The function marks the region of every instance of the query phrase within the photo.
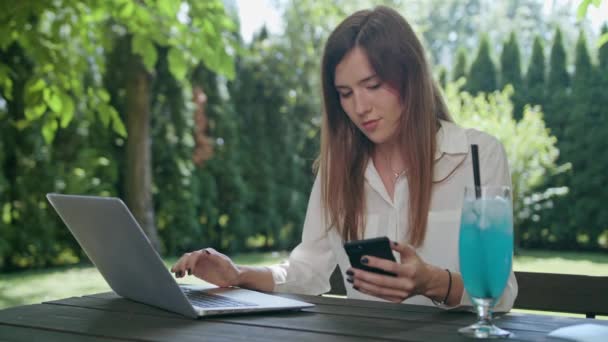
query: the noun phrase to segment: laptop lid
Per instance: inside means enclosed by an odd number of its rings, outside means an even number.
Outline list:
[[[117,198],[54,194],[47,194],[47,198],[78,242],[113,290],[120,296],[182,314],[189,317],[234,313],[285,310],[291,310],[314,306],[313,304],[239,288],[218,288],[206,289],[205,292],[216,294],[244,303],[253,304],[246,307],[236,306],[217,306],[211,307],[195,305],[188,300],[133,216],[123,201]],[[191,295],[193,286],[183,287]]]
[[[120,296],[176,312],[189,317],[198,317],[197,313],[187,299],[155,250],[122,200],[114,198],[53,194],[48,194],[47,198],[90,259],[100,272],[111,288]]]

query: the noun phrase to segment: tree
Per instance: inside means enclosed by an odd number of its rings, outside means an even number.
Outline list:
[[[70,0],[61,0],[52,2],[30,3],[1,10],[0,22],[6,23],[0,36],[0,51],[16,44],[33,66],[32,76],[25,82],[26,103],[18,120],[27,126],[37,121],[42,122],[41,132],[47,143],[51,143],[58,129],[67,127],[76,115],[96,113],[103,124],[125,137],[129,134],[126,144],[126,193],[127,203],[156,247],[158,245],[153,213],[149,122],[150,118],[151,84],[158,56],[157,46],[166,47],[170,73],[180,82],[185,82],[190,71],[201,63],[230,77],[234,74],[232,59],[227,48],[233,43],[225,32],[235,29],[219,0],[174,2],[169,0],[136,2],[125,0],[98,2],[82,2]],[[118,112],[110,103],[110,95],[102,82],[106,69],[106,56],[120,40],[125,40],[129,48],[122,69],[127,76],[124,85],[126,92],[123,104],[127,124],[125,128]],[[1,85],[5,93],[12,91],[13,81],[4,79]],[[0,70],[7,69],[0,64]]]
[[[569,196],[559,203],[558,207],[566,214],[567,220],[552,227],[563,244],[567,241],[577,241],[577,235],[585,234],[590,238],[582,244],[584,245],[596,240],[601,230],[596,227],[605,227],[598,219],[598,214],[603,210],[599,204],[598,197],[605,197],[598,181],[603,178],[602,172],[597,174],[598,169],[594,165],[603,154],[597,154],[596,144],[604,145],[598,135],[602,123],[599,119],[599,109],[594,104],[593,94],[596,83],[594,79],[594,68],[591,62],[583,32],[582,31],[576,44],[575,57],[575,71],[572,78],[572,87],[571,104],[563,123],[563,138],[560,144],[563,153],[562,158],[571,163],[572,169],[565,181],[570,191]]]
[[[511,84],[515,89],[519,89],[522,84],[521,65],[519,48],[515,32],[511,32],[508,40],[504,44],[500,59],[501,63],[501,88],[504,88],[507,84]]]
[[[545,59],[543,45],[541,38],[537,35],[534,40],[533,51],[526,75],[525,82],[526,93],[525,100],[528,103],[534,105],[539,105],[544,106],[545,102],[545,88],[546,84],[545,79]]]
[[[463,48],[459,48],[457,54],[456,63],[454,67],[452,76],[452,80],[455,81],[459,80],[461,78],[466,78],[467,73],[468,75],[467,68],[467,53]]]
[[[511,32],[509,39],[504,44],[500,59],[501,65],[501,89],[510,84],[513,86],[514,90],[512,97],[514,108],[514,116],[517,120],[522,117],[522,113],[525,102],[524,97],[525,92],[523,88],[519,47],[515,32]]]
[[[570,78],[566,66],[566,54],[561,31],[558,27],[555,32],[552,48],[550,54],[550,64],[548,82],[548,91],[565,89],[569,86]]]
[[[437,78],[440,86],[444,89],[447,84],[447,70],[443,67],[439,67],[438,75]]]
[[[488,37],[484,35],[481,39],[477,55],[471,66],[468,79],[467,80],[467,90],[474,94],[481,92],[491,92],[495,90],[497,86],[496,77],[496,69],[490,55],[490,47]]]
[[[549,64],[549,72],[547,86],[547,93],[546,118],[547,124],[553,131],[560,142],[561,140],[565,122],[568,113],[570,77],[567,70],[566,54],[562,37],[561,31],[558,27],[555,32],[553,43],[551,50]]]

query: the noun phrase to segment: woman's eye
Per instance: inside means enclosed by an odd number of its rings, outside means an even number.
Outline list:
[[[339,96],[342,98],[347,98],[351,96],[352,92],[342,93],[340,91]]]
[[[380,88],[381,84],[382,83],[375,83],[377,84],[368,85],[367,88],[370,89],[376,89]]]

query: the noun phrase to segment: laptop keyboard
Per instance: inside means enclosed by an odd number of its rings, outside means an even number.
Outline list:
[[[240,301],[220,295],[207,293],[207,292],[191,290],[187,289],[182,289],[184,293],[191,303],[196,306],[201,307],[207,308],[220,307],[253,307],[258,305],[241,301]]]

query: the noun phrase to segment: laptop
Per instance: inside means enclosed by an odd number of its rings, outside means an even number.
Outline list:
[[[180,285],[175,280],[127,207],[119,198],[54,194],[47,194],[47,198],[90,259],[100,272],[114,292],[122,297],[194,318],[206,316],[268,311],[295,310],[314,306],[312,304],[240,288],[219,288],[214,286]]]

